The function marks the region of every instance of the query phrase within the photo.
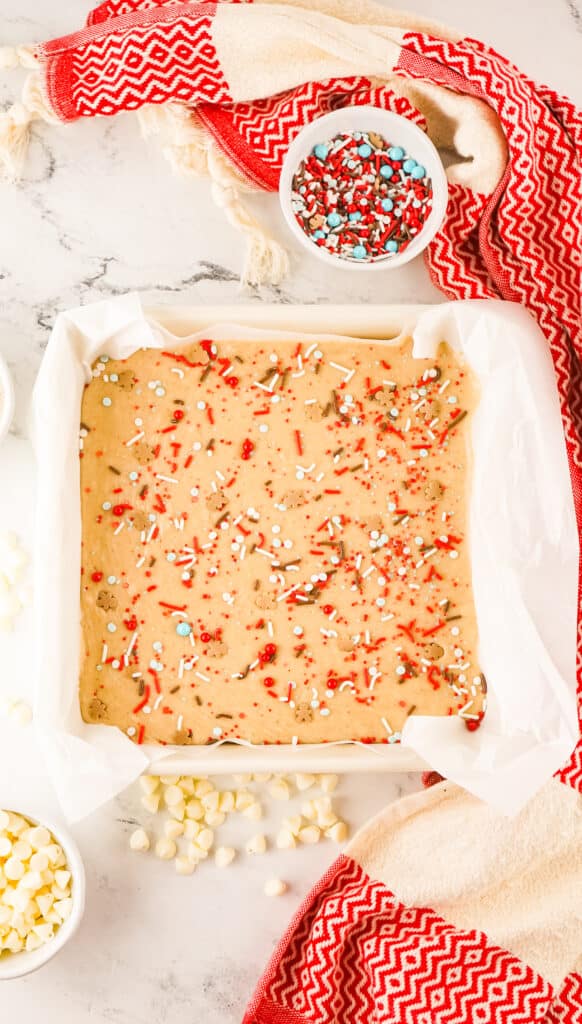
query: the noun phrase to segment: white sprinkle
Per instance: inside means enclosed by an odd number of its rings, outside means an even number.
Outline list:
[[[108,646],[107,644],[103,644],[102,651],[101,662],[104,663],[107,661],[108,653]]]
[[[122,521],[114,531],[114,535],[116,535],[120,533],[124,528],[125,524],[126,523]]]
[[[450,379],[446,379],[443,383],[438,390],[439,390],[439,394],[442,394],[450,384]]]
[[[130,656],[138,636],[138,631],[136,630],[132,635],[129,645],[126,651],[126,655],[129,659],[129,655]]]
[[[380,720],[382,724],[386,730],[389,735],[393,735],[393,730],[389,724],[387,720],[387,719],[382,717]]]
[[[180,482],[175,478],[174,478],[160,474],[156,474],[156,478],[161,480],[165,482],[178,484],[176,483]]]
[[[176,367],[172,367],[170,371],[177,375],[182,379],[184,378],[184,371],[181,369]]]
[[[283,600],[300,587],[300,584],[296,584],[277,598],[277,603]]]
[[[208,682],[210,681],[209,677],[197,671],[194,674],[203,681]]]
[[[140,431],[140,432],[130,439],[126,444],[127,447],[131,446],[138,441],[143,437],[145,432],[144,431]]]

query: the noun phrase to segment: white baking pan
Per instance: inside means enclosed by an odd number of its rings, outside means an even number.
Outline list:
[[[37,538],[35,563],[36,627],[36,719],[50,774],[69,820],[80,818],[117,793],[143,771],[160,774],[205,774],[257,772],[417,771],[430,766],[503,810],[514,811],[565,762],[579,735],[575,671],[578,538],[553,367],[544,337],[525,311],[515,304],[485,301],[406,306],[250,305],[213,307],[163,306],[144,310],[137,295],[127,295],[61,314],[57,319],[36,384],[33,403],[33,435],[38,464]],[[231,743],[181,747],[139,746],[114,727],[82,722],[78,698],[80,631],[79,583],[81,534],[77,441],[83,388],[99,352],[123,359],[142,346],[179,347],[187,338],[214,325],[223,332],[231,324],[243,329],[359,339],[383,339],[389,346],[414,333],[414,354],[426,358],[445,339],[466,359],[480,381],[480,404],[472,420],[473,482],[470,510],[470,537],[474,593],[480,638],[479,661],[489,681],[489,708],[483,725],[475,735],[459,729],[455,718],[415,716],[407,720],[402,744],[247,745]]]

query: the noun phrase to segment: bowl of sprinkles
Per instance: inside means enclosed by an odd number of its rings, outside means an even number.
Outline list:
[[[319,118],[303,129],[290,146],[282,167],[279,190],[282,211],[291,231],[304,248],[328,264],[346,269],[381,270],[402,266],[420,254],[434,237],[444,218],[448,196],[446,175],[438,152],[426,133],[405,117],[373,107],[347,107]]]

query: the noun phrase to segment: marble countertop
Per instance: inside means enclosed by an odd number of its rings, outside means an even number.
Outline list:
[[[244,244],[209,201],[207,183],[173,178],[156,146],[142,142],[135,117],[124,116],[112,121],[84,122],[69,128],[36,129],[24,180],[16,187],[0,183],[0,350],[9,363],[17,385],[17,411],[10,438],[0,447],[0,526],[16,529],[29,546],[34,508],[34,470],[25,430],[32,384],[57,311],[138,288],[148,302],[208,304],[275,302],[433,302],[439,299],[420,260],[392,273],[352,278],[294,252],[291,276],[280,288],[241,293],[238,282]],[[1,994],[2,1018],[32,1020],[41,1014],[45,1024],[175,1024],[188,1019],[210,1024],[236,1024],[267,959],[298,902],[337,853],[330,843],[240,861],[225,871],[206,864],[192,878],[178,878],[169,864],[128,852],[128,836],[136,820],[147,821],[134,788],[74,828],[87,867],[89,904],[76,941],[37,975],[5,985]],[[459,0],[417,0],[400,6],[461,27],[467,34],[486,40],[536,78],[582,102],[582,7],[579,0],[499,0],[469,5]],[[18,43],[48,38],[76,29],[90,4],[69,0],[50,6],[36,0],[3,0],[0,43]],[[9,778],[54,809],[55,799],[44,777],[31,729],[20,729],[0,723],[0,807]],[[343,816],[355,827],[388,802],[419,787],[418,776],[356,775],[342,778],[336,801]],[[21,615],[14,634],[4,642],[0,695],[30,692],[31,609]],[[281,237],[285,232],[274,197],[263,197],[254,204]],[[290,892],[277,901],[261,894],[265,879],[275,876],[287,878]],[[287,807],[271,803],[263,828],[272,836]],[[18,76],[0,75],[0,104],[13,99]],[[254,829],[228,823],[225,838],[236,845]]]

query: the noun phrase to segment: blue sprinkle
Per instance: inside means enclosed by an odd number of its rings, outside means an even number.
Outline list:
[[[347,161],[347,168],[351,170],[355,169],[357,165],[356,161],[355,161],[351,159]]]
[[[184,621],[182,621],[177,624],[176,629],[176,633],[180,636],[185,637],[189,636],[192,631],[192,628],[190,624]]]
[[[410,176],[414,179],[419,180],[425,177],[426,173],[425,168],[421,165],[416,165],[412,171]]]
[[[404,156],[404,150],[400,147],[392,147],[388,150],[388,154],[391,160],[400,161]]]
[[[108,407],[112,406],[112,401],[110,397],[106,396],[102,398],[102,402],[103,406]]]
[[[407,173],[411,173],[416,166],[416,162],[413,158],[409,158],[404,161],[403,166],[403,170]]]
[[[392,168],[388,165],[383,165],[380,169],[380,175],[385,178],[390,178],[394,172]]]
[[[412,202],[412,207],[417,209],[421,207],[422,206],[422,202],[420,200],[416,199]]]
[[[398,243],[394,240],[388,240],[385,244],[385,249],[386,251],[394,253],[398,251],[399,247]]]
[[[328,214],[326,219],[329,226],[332,227],[338,227],[341,223],[341,216],[336,212],[332,212]]]
[[[356,211],[356,212],[349,213],[348,217],[349,221],[354,222],[361,220],[362,216],[361,212]]]
[[[381,205],[384,212],[389,212],[393,210],[394,204],[391,198],[386,198],[382,200]]]
[[[359,146],[357,151],[359,155],[363,158],[368,158],[371,154],[372,151],[370,146],[365,143]]]
[[[312,237],[315,239],[324,238],[325,234],[320,228],[313,233]]]
[[[367,254],[366,248],[362,245],[357,245],[353,247],[352,253],[353,257],[357,259],[362,259],[366,258]]]
[[[328,153],[328,147],[324,144],[317,144],[313,149],[314,154],[319,160],[324,161],[327,159]]]

